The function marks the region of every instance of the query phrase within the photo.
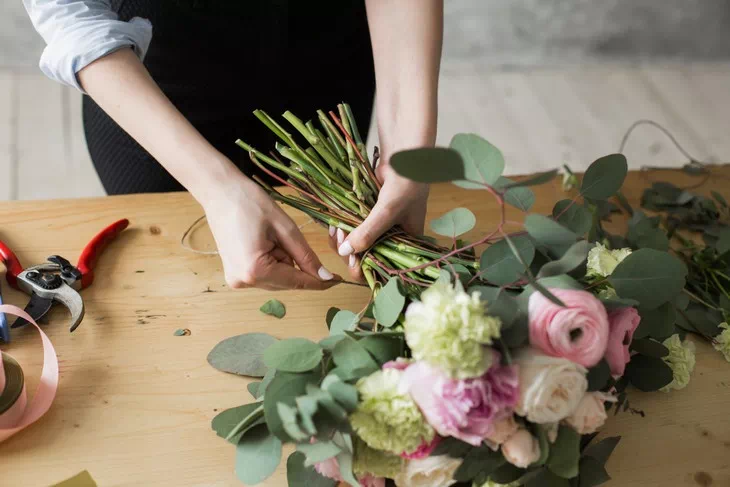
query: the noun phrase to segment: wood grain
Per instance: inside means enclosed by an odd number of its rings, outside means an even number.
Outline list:
[[[45,327],[60,355],[61,382],[58,398],[48,415],[23,433],[0,445],[0,483],[4,486],[45,487],[87,468],[101,486],[238,486],[233,470],[235,449],[213,433],[209,423],[218,411],[251,401],[244,378],[219,372],[207,364],[206,355],[218,341],[245,332],[267,332],[279,337],[305,336],[316,340],[326,334],[324,318],[329,305],[358,310],[368,301],[368,291],[344,285],[325,292],[282,292],[277,295],[288,307],[287,317],[280,321],[257,311],[272,293],[258,290],[231,291],[225,287],[219,257],[194,254],[179,247],[180,234],[202,211],[186,193],[88,199],[0,203],[1,235],[27,266],[57,252],[74,261],[90,236],[115,219],[129,217],[131,225],[100,259],[95,284],[82,292],[88,314],[76,332],[69,335],[67,311],[55,308]],[[611,418],[603,434],[624,437],[608,465],[614,487],[697,486],[696,478],[712,478],[712,485],[730,486],[730,365],[705,343],[698,343],[696,371],[688,388],[674,393],[631,394],[631,406],[644,414],[623,413]],[[459,204],[474,210],[482,231],[490,229],[498,219],[498,209],[487,194],[445,186],[434,188],[428,214],[432,218]],[[12,345],[3,348],[20,361],[34,385],[40,371],[39,341],[30,328],[14,331]],[[649,174],[631,173],[624,192],[636,201],[650,176],[685,184],[692,179],[676,170]],[[343,272],[341,260],[327,249],[326,232],[313,224],[302,229],[328,267]],[[548,213],[554,202],[566,196],[556,184],[538,188],[536,211]],[[702,191],[723,190],[727,194],[730,167],[721,167]],[[192,243],[199,248],[211,248],[212,240],[204,225],[193,236]],[[6,301],[23,307],[28,298],[4,287]],[[264,486],[285,486],[284,462],[278,472]],[[191,336],[172,336],[176,328],[190,328]],[[299,224],[307,220],[300,215],[289,211]],[[522,218],[513,210],[510,218]]]

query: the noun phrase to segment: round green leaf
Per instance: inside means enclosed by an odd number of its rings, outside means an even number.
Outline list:
[[[610,376],[610,368],[606,360],[604,358],[595,366],[589,369],[587,374],[588,386],[588,391],[597,391],[602,389],[606,384]]]
[[[680,260],[670,254],[652,249],[639,249],[628,256],[618,265],[608,280],[616,291],[619,297],[638,300],[643,309],[653,309],[673,299],[682,291],[686,282],[687,268]]]
[[[669,350],[660,342],[649,339],[634,339],[630,345],[631,350],[635,351],[643,355],[657,358],[661,358],[665,357],[669,354]]]
[[[465,208],[455,208],[437,219],[430,221],[430,227],[433,232],[439,235],[454,238],[468,232],[474,228],[476,224],[476,218],[472,212]]]
[[[529,211],[535,202],[535,195],[528,187],[510,187],[504,194],[504,201],[508,204],[524,212]],[[494,185],[496,189],[504,190],[503,189],[515,183],[514,181],[505,177],[500,177],[498,181]]]
[[[315,470],[313,466],[308,467],[304,466],[305,457],[303,453],[299,452],[294,452],[288,457],[287,464],[287,485],[290,487],[336,487],[337,481],[325,477],[321,475]]]
[[[278,372],[267,388],[264,397],[264,412],[266,423],[270,431],[285,443],[292,440],[284,430],[281,418],[280,418],[277,404],[282,403],[293,407],[296,403],[296,398],[305,393],[307,384],[316,384],[320,378],[319,374],[313,372],[301,374]]]
[[[217,344],[207,356],[208,362],[215,368],[221,371],[254,377],[263,377],[267,368],[263,360],[263,354],[268,347],[279,340],[265,333],[248,333],[226,339]]]
[[[427,183],[447,182],[464,179],[464,165],[460,154],[452,149],[440,148],[420,148],[396,152],[391,156],[390,165],[400,175],[413,181]]]
[[[400,292],[398,285],[398,278],[392,277],[388,282],[378,293],[375,299],[374,306],[374,315],[377,321],[382,325],[386,327],[391,327],[397,320],[405,304],[405,298]]]
[[[590,211],[586,207],[575,204],[572,200],[566,199],[557,202],[554,207],[552,214],[556,221],[576,234],[582,236],[589,232],[592,224],[592,216]]]
[[[358,315],[348,310],[338,310],[331,321],[330,332],[330,336],[341,335],[346,331],[354,331],[359,322]]]
[[[262,382],[251,382],[247,384],[247,389],[251,395],[255,398],[257,398],[257,394],[258,388],[261,383]]]
[[[585,240],[581,240],[570,247],[560,259],[546,263],[541,268],[536,278],[548,277],[565,274],[575,269],[586,261],[589,251],[594,245]]]
[[[569,247],[579,238],[575,233],[561,225],[552,219],[539,214],[529,214],[525,220],[525,227],[534,240],[541,244],[546,246],[557,253],[563,255],[559,250]]]
[[[236,448],[236,456],[235,471],[239,480],[247,485],[255,485],[262,482],[274,473],[281,460],[282,444],[280,440],[270,433],[265,425],[259,425],[253,429],[241,439]]]
[[[356,373],[360,376],[368,375],[373,372],[379,369],[378,365],[362,344],[352,338],[348,337],[338,342],[333,351],[332,356],[337,367],[345,371]]]
[[[612,154],[598,159],[590,165],[583,178],[581,189],[581,193],[584,197],[597,200],[603,200],[607,199],[613,195],[621,188],[628,171],[628,165],[625,157],[621,154]]]
[[[638,311],[641,317],[640,324],[635,333],[634,338],[641,338],[650,337],[662,340],[673,334],[676,317],[676,311],[673,303],[669,302],[653,309],[646,309],[642,307],[638,307]]]
[[[304,338],[290,338],[273,344],[264,352],[264,361],[267,367],[274,368],[286,372],[303,372],[311,370],[319,365],[323,357],[323,351],[320,345]]]
[[[658,390],[672,382],[673,378],[673,374],[672,370],[663,360],[659,358],[637,354],[632,356],[631,360],[626,368],[625,375],[636,388],[645,392],[650,392]]]
[[[484,189],[483,185],[470,182],[471,181],[492,185],[499,179],[505,167],[505,162],[502,153],[495,146],[476,134],[457,134],[451,139],[450,147],[460,154],[463,161],[465,176],[463,181],[453,181],[456,185],[466,189]]]
[[[550,454],[546,464],[549,470],[556,475],[562,478],[569,479],[577,476],[580,454],[579,450],[580,444],[580,435],[572,428],[565,425],[561,425],[558,433],[558,437],[550,449]]]
[[[263,304],[260,308],[260,311],[268,315],[273,316],[280,319],[284,317],[286,313],[286,310],[284,305],[280,300],[272,299]]]
[[[363,338],[359,342],[378,362],[381,365],[391,360],[395,360],[403,354],[404,346],[403,338],[390,336],[386,334],[375,334]]]
[[[330,307],[327,312],[326,315],[326,322],[328,329],[331,329],[331,325],[333,320],[336,315],[340,310],[339,308],[335,307]]]
[[[340,448],[331,441],[319,441],[315,443],[305,443],[297,445],[297,450],[305,454],[306,458],[304,465],[306,466],[310,466],[336,456],[342,451]]]
[[[263,421],[263,413],[260,409],[262,403],[252,403],[224,410],[216,415],[211,422],[211,426],[217,435],[225,439],[230,435],[234,428],[240,430],[229,440],[236,445],[244,433],[249,429]]]
[[[510,284],[518,280],[521,274],[525,272],[525,268],[516,257],[506,240],[501,240],[496,243],[488,247],[482,254],[480,258],[480,275],[490,283],[500,286]],[[535,254],[535,248],[530,238],[523,235],[511,238],[512,242],[517,249],[524,262],[529,266],[534,258]]]

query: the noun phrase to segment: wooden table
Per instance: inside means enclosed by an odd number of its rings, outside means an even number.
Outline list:
[[[281,322],[257,310],[273,294],[258,290],[231,291],[225,286],[219,257],[195,254],[181,248],[179,238],[187,226],[203,212],[188,194],[118,196],[98,199],[0,203],[0,234],[26,265],[43,261],[49,254],[58,253],[74,261],[90,236],[115,219],[129,217],[132,225],[100,260],[95,284],[83,292],[87,315],[77,332],[68,334],[68,314],[61,306],[52,313],[45,328],[59,353],[61,375],[59,394],[50,412],[35,425],[0,445],[0,486],[46,487],[87,468],[101,486],[238,486],[233,470],[234,448],[212,432],[209,421],[221,410],[251,401],[244,378],[219,372],[206,363],[206,354],[221,339],[247,332],[267,332],[279,337],[302,336],[317,340],[326,334],[324,319],[328,306],[359,310],[369,297],[366,290],[344,285],[322,293],[278,293],[289,312]],[[646,415],[623,413],[610,419],[604,434],[624,436],[608,466],[614,486],[730,486],[730,365],[706,344],[698,343],[696,369],[689,388],[675,393],[631,394],[631,405]],[[431,218],[459,205],[472,208],[482,229],[490,229],[499,216],[489,194],[442,185],[434,189],[429,208]],[[12,345],[2,347],[20,361],[29,375],[33,391],[40,368],[40,344],[35,332],[29,328],[14,331]],[[326,232],[312,223],[302,229],[329,269],[344,271],[341,261],[326,248]],[[536,212],[549,212],[554,202],[567,196],[555,185],[537,188]],[[702,190],[730,188],[730,167],[722,167]],[[624,191],[636,202],[648,180],[633,172]],[[194,233],[192,241],[199,248],[213,249],[207,226]],[[697,180],[681,173],[668,171],[650,176],[683,184]],[[28,298],[4,286],[5,301],[23,306]],[[286,486],[284,465],[265,485]],[[191,336],[173,336],[177,328],[190,328]],[[301,215],[290,212],[299,223],[307,222]],[[509,217],[522,218],[515,211]]]

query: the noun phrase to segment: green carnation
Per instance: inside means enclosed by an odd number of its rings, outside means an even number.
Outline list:
[[[673,381],[669,384],[661,389],[664,393],[673,390],[679,390],[685,388],[688,384],[690,380],[690,376],[695,366],[695,346],[693,342],[687,341],[682,342],[678,334],[675,334],[665,340],[662,344],[669,349],[669,355],[662,359],[671,367],[673,374]]]
[[[356,385],[360,395],[360,402],[357,408],[350,416],[350,423],[357,434],[371,448],[399,454],[403,452],[409,453],[415,451],[423,441],[430,442],[434,436],[434,431],[426,422],[414,401],[398,387],[403,372],[395,369],[384,369],[359,380]]]
[[[362,440],[356,437],[355,440],[355,452],[353,468],[355,475],[359,477],[369,474],[376,477],[392,478],[402,471],[405,461],[403,458],[395,454],[371,448]]]
[[[717,336],[713,340],[713,346],[716,350],[721,352],[727,361],[730,362],[730,326],[727,322],[723,322],[719,326],[723,331]]]
[[[480,301],[478,292],[468,295],[458,281],[456,287],[447,283],[438,281],[421,294],[421,300],[413,303],[408,307],[404,326],[406,339],[415,359],[425,361],[441,369],[453,377],[460,379],[481,376],[492,363],[488,349],[483,345],[490,345],[500,337],[501,322],[499,318],[486,315],[484,304]]]
[[[587,277],[599,277],[604,278],[610,276],[621,261],[631,254],[631,249],[627,248],[611,250],[599,243],[589,251],[587,259]]]

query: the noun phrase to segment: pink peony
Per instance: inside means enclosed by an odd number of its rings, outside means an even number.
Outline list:
[[[417,362],[407,368],[404,374],[402,382],[420,409],[429,424],[442,436],[452,436],[477,447],[492,431],[494,422],[503,418],[517,404],[519,397],[518,373],[515,367],[501,366],[497,362],[480,377],[458,380],[452,379],[437,369],[424,362]]]
[[[409,367],[413,363],[413,359],[407,359],[399,356],[396,360],[392,360],[387,362],[383,364],[382,369],[393,369],[402,371]]]
[[[605,357],[609,365],[611,373],[616,377],[623,376],[626,364],[630,361],[629,347],[633,339],[633,335],[640,323],[641,319],[636,309],[632,307],[626,307],[611,311],[608,315],[610,326],[608,341],[608,345],[605,353]]]
[[[596,297],[585,291],[565,289],[550,289],[550,292],[564,303],[565,307],[557,305],[537,291],[529,297],[529,329],[531,345],[552,356],[561,357],[586,367],[592,367],[600,361],[606,351],[609,332],[609,322],[605,307]]]
[[[427,457],[431,454],[436,447],[441,441],[443,438],[435,434],[433,440],[430,442],[424,442],[414,451],[410,453],[402,453],[400,456],[407,459],[417,459]]]
[[[382,477],[375,477],[368,474],[358,479],[361,487],[385,487],[385,479]]]

